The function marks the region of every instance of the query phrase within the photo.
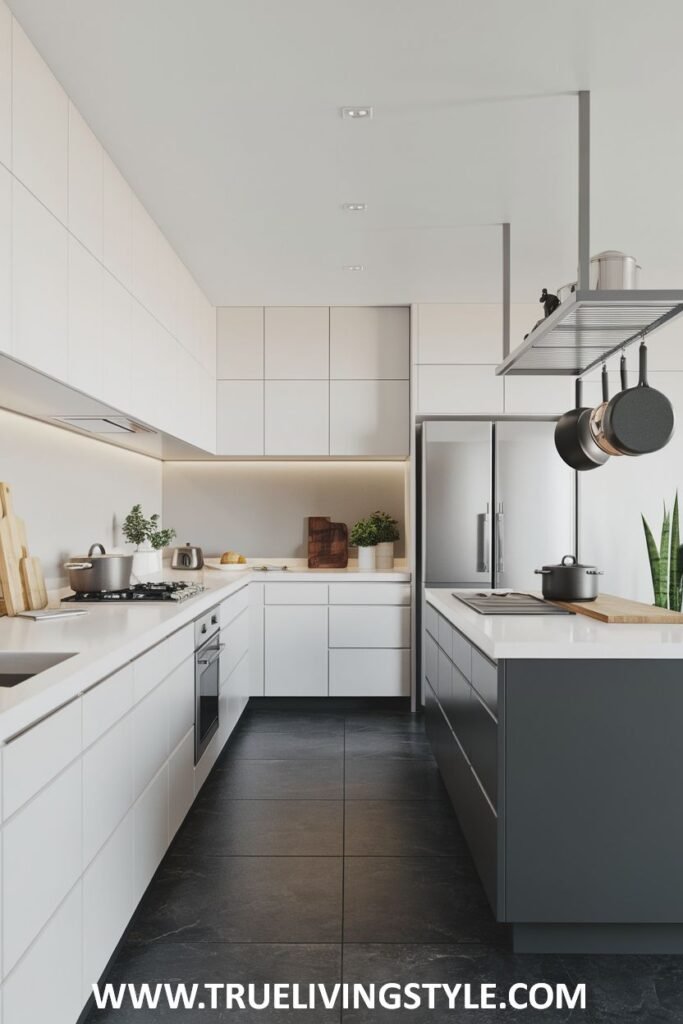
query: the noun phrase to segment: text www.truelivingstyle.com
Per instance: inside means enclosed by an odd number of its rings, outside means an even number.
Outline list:
[[[137,984],[132,983],[92,985],[97,1008],[156,1010],[249,1010],[284,1009],[308,1011],[330,1010],[335,1008],[356,1009],[415,1010],[420,1009],[514,1010],[586,1009],[586,985],[578,984],[572,988],[564,984],[534,983],[517,983],[500,990],[496,984],[399,983],[363,984],[350,983],[324,984],[277,983],[269,984],[205,983],[190,984],[160,982]]]

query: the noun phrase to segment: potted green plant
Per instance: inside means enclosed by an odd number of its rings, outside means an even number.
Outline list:
[[[377,510],[371,517],[375,524],[377,533],[376,566],[377,570],[392,570],[394,566],[394,543],[400,539],[400,534],[397,520],[387,513]]]
[[[128,542],[136,546],[133,561],[132,571],[135,576],[144,576],[162,571],[162,549],[170,544],[177,534],[172,528],[161,529],[160,524],[160,515],[156,513],[146,519],[140,504],[135,504],[125,519],[122,528],[123,535]]]
[[[377,527],[372,516],[359,520],[353,527],[349,538],[351,545],[358,547],[358,569],[364,571],[371,571],[375,569],[376,563]]]
[[[683,586],[681,558],[683,551],[680,544],[678,492],[676,490],[673,509],[670,513],[664,503],[660,545],[658,545],[644,516],[641,516],[644,529],[652,580],[655,606],[681,612],[683,597]]]

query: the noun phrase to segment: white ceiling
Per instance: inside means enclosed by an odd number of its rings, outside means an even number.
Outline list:
[[[576,275],[576,89],[590,88],[593,108],[593,251],[616,247],[639,257],[645,287],[683,284],[683,4],[676,0],[423,0],[96,0],[9,0],[14,13],[214,304],[401,303],[416,301],[497,301],[500,296],[500,222],[512,222],[513,300],[535,301],[543,285],[553,289]],[[372,103],[376,116],[366,123],[341,120],[339,106]],[[346,214],[340,207],[351,200],[369,204],[366,213]],[[360,274],[343,270],[346,264],[365,264]]]

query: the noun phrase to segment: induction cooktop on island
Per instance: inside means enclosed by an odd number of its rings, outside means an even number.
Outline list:
[[[532,615],[555,614],[562,615],[574,613],[543,600],[530,594],[511,592],[499,593],[481,592],[465,597],[462,593],[454,592],[453,596],[479,614],[498,615]]]
[[[206,588],[198,583],[179,582],[151,582],[135,584],[125,590],[109,591],[78,592],[62,599],[63,602],[126,602],[149,601],[182,601],[202,593]]]

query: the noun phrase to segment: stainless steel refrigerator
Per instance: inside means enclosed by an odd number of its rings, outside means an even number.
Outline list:
[[[566,554],[575,553],[576,474],[559,458],[554,445],[554,420],[425,420],[421,426],[420,505],[420,544],[418,571],[422,587],[477,588],[509,588],[515,590],[540,590],[539,578],[533,571],[548,562],[557,562]]]

